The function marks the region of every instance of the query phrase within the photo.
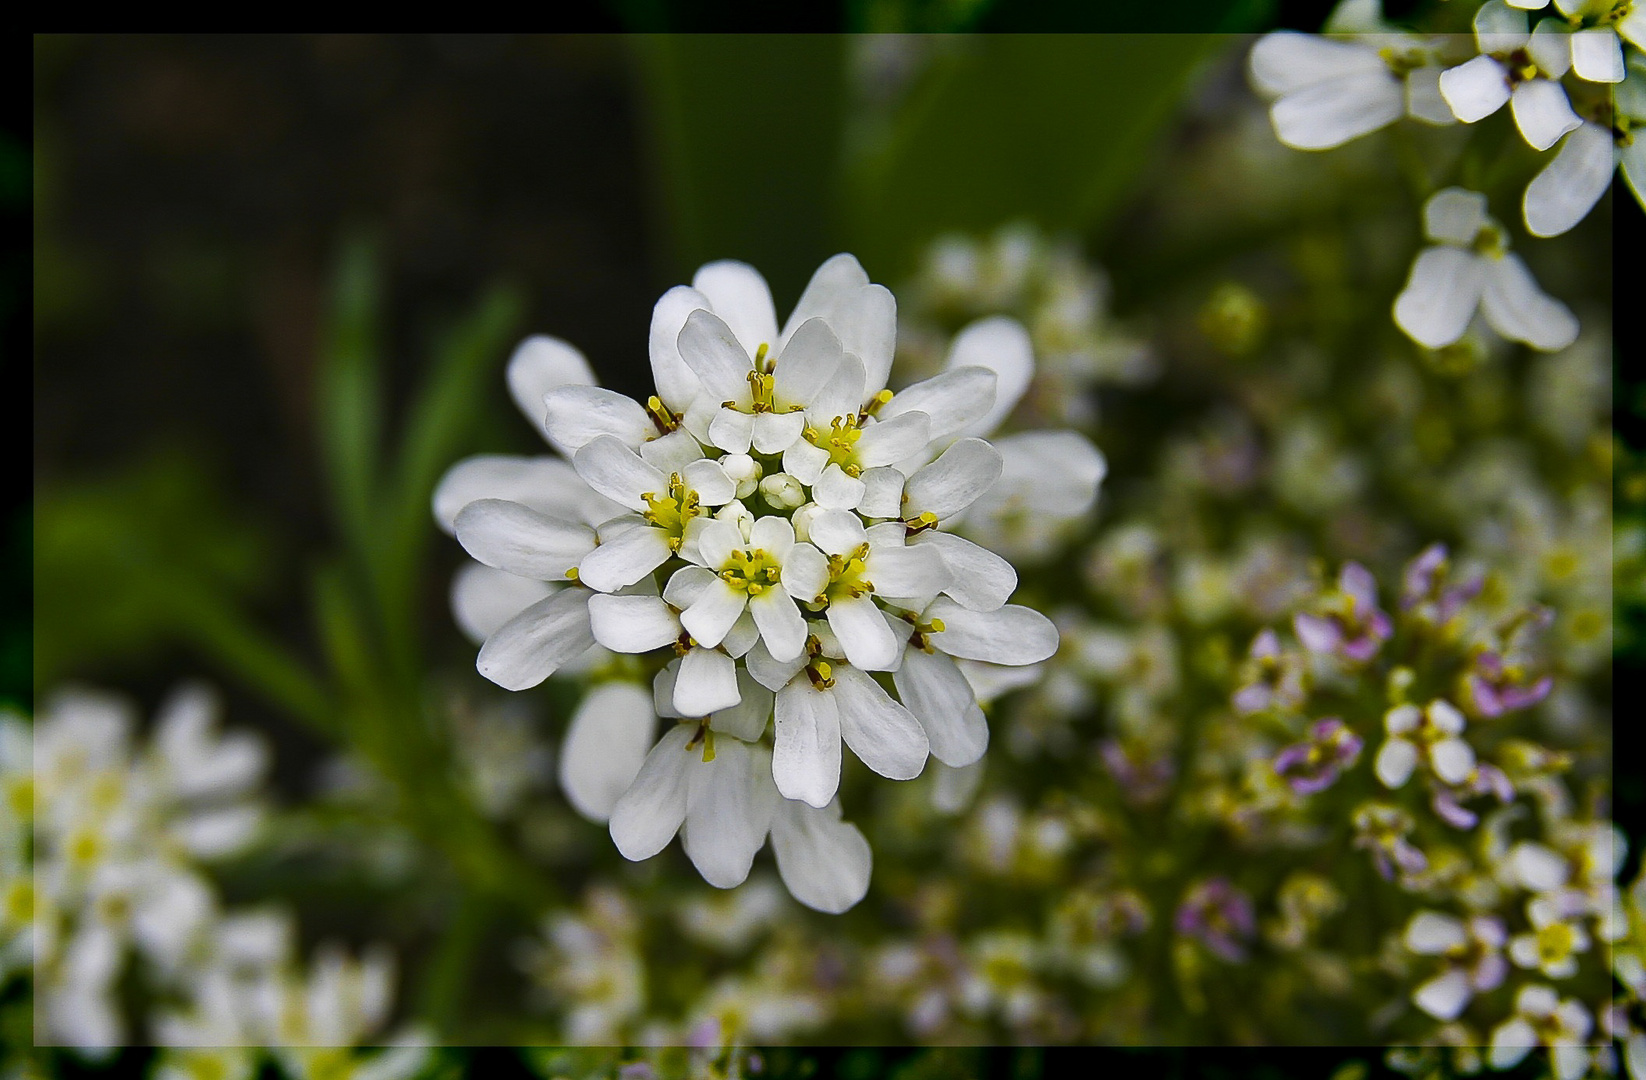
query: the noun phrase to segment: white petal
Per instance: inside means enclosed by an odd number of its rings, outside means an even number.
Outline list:
[[[745,593],[733,588],[723,580],[717,580],[707,587],[695,602],[680,614],[680,622],[693,639],[702,645],[712,648],[720,643],[745,609],[747,598]]]
[[[577,472],[595,491],[632,510],[643,511],[648,507],[641,495],[648,494],[660,496],[667,492],[668,480],[666,476],[617,439],[607,434],[595,438],[578,450],[572,462]]]
[[[810,543],[796,543],[784,558],[781,574],[781,583],[786,591],[797,601],[809,603],[818,601],[828,583],[828,566],[827,557]]]
[[[592,821],[606,822],[620,798],[633,784],[651,747],[656,724],[651,694],[634,683],[618,681],[597,684],[584,695],[573,716],[562,746],[559,761],[559,784],[575,810]]]
[[[831,463],[826,467],[814,486],[813,495],[816,502],[825,509],[839,511],[849,511],[857,508],[866,490],[866,486],[860,479],[850,476],[837,464]]]
[[[701,505],[715,508],[730,502],[736,497],[736,483],[729,478],[720,464],[714,460],[702,459],[690,463],[683,471],[683,479],[686,486],[697,493]]]
[[[1638,49],[1646,49],[1646,12],[1639,4],[1631,4],[1623,18],[1615,24],[1616,33]]]
[[[913,546],[935,548],[948,566],[953,578],[943,592],[965,607],[980,611],[993,611],[1005,604],[1017,586],[1018,576],[1012,564],[991,551],[959,536],[930,529],[913,537],[910,542]]]
[[[1422,911],[1413,916],[1404,934],[1404,942],[1408,950],[1419,955],[1442,955],[1455,948],[1461,948],[1468,944],[1468,934],[1463,922],[1455,917],[1432,911]]]
[[[865,400],[865,374],[862,361],[854,355],[846,353],[833,374],[807,407],[806,414],[818,428],[827,428],[832,420],[857,414]],[[802,476],[790,468],[785,457],[785,471]]]
[[[946,629],[927,636],[931,644],[952,656],[1014,666],[1032,664],[1048,658],[1057,650],[1059,638],[1056,628],[1045,616],[1029,608],[1009,604],[990,612],[971,611],[945,598],[939,598],[928,610],[928,617],[941,619]]]
[[[947,766],[959,767],[978,761],[987,749],[989,734],[986,720],[967,681],[949,657],[909,647],[905,652],[902,664],[893,675],[894,684],[904,705],[919,721],[927,734],[931,754]]]
[[[731,408],[721,408],[714,416],[709,426],[708,435],[713,445],[728,453],[747,453],[751,448],[755,425],[755,415]]]
[[[1488,1059],[1493,1069],[1502,1071],[1512,1068],[1525,1058],[1528,1052],[1539,1044],[1537,1033],[1529,1022],[1517,1016],[1498,1026],[1492,1033]]]
[[[1572,63],[1572,46],[1570,28],[1560,19],[1551,17],[1540,20],[1532,32],[1527,49],[1533,60],[1542,73],[1551,79],[1558,80],[1570,70]]]
[[[1577,337],[1579,326],[1577,319],[1566,305],[1542,292],[1523,261],[1516,254],[1510,253],[1491,263],[1482,300],[1482,310],[1489,325],[1504,337],[1524,342],[1543,351],[1557,351],[1570,345]]]
[[[456,516],[470,502],[491,498],[515,502],[544,514],[594,525],[621,511],[622,507],[592,490],[575,472],[568,461],[546,456],[529,458],[503,455],[479,455],[462,460],[447,470],[437,487],[432,501],[435,518],[446,533],[452,533]]]
[[[1351,75],[1319,83],[1291,92],[1274,103],[1270,110],[1272,123],[1281,142],[1296,149],[1315,150],[1328,149],[1379,129],[1399,118],[1405,109],[1404,86],[1388,70]]]
[[[680,428],[665,435],[640,444],[639,453],[642,459],[665,475],[684,471],[689,465],[704,458],[702,447],[690,432]]]
[[[525,609],[489,637],[479,651],[476,667],[482,675],[507,690],[522,690],[538,685],[563,664],[580,656],[595,642],[589,623],[587,601],[592,593],[582,588],[569,588]]]
[[[589,612],[592,632],[599,643],[614,652],[627,653],[642,653],[671,644],[679,637],[681,627],[674,610],[661,597],[638,595],[617,596],[600,594],[589,598]]]
[[[597,380],[587,361],[579,350],[562,340],[544,335],[535,335],[526,339],[517,347],[508,364],[506,377],[513,401],[536,430],[541,431],[544,417],[544,395],[559,387],[570,385],[593,386]]]
[[[612,592],[636,583],[667,561],[673,553],[669,543],[670,537],[664,530],[644,526],[629,529],[597,547],[578,564],[579,580],[590,588],[603,592]]]
[[[673,703],[682,716],[690,718],[705,717],[715,712],[735,707],[741,700],[737,682],[735,662],[728,656],[712,648],[697,647],[688,651],[682,659],[675,683]]]
[[[734,521],[714,519],[705,522],[698,530],[696,539],[699,556],[706,567],[717,571],[726,567],[730,561],[732,551],[746,546],[742,531]]]
[[[776,516],[770,516],[756,519],[749,531],[748,547],[763,550],[781,562],[785,559],[795,542],[793,525],[787,518]]]
[[[1466,246],[1472,244],[1480,230],[1488,221],[1487,200],[1484,194],[1459,187],[1449,187],[1435,193],[1424,205],[1424,230],[1428,239]]]
[[[1457,1018],[1471,999],[1472,989],[1467,972],[1461,969],[1451,968],[1416,988],[1411,999],[1421,1009],[1435,1019],[1448,1022]]]
[[[679,569],[671,576],[663,591],[663,598],[676,609],[686,609],[702,594],[703,590],[718,579],[715,573],[700,566],[687,566]]]
[[[643,408],[631,398],[601,387],[572,385],[560,387],[547,393],[541,401],[539,419],[551,444],[568,458],[598,435],[611,435],[633,449],[660,433]]]
[[[1618,152],[1618,162],[1625,180],[1639,205],[1646,210],[1646,138],[1635,138],[1631,144]]]
[[[762,638],[774,659],[784,662],[804,653],[807,628],[794,600],[787,592],[780,589],[769,589],[758,596],[750,598],[748,606]]]
[[[691,311],[711,308],[711,302],[699,292],[686,286],[676,286],[664,294],[654,307],[649,334],[649,352],[653,378],[659,397],[677,413],[683,412],[692,404],[700,389],[700,382],[680,354],[678,339]]]
[[[954,574],[938,550],[932,547],[877,544],[871,539],[870,553],[866,561],[866,575],[880,597],[919,599],[934,597],[951,586]],[[902,529],[895,523],[890,523],[893,529]]]
[[[1538,151],[1547,150],[1564,135],[1578,127],[1583,122],[1571,109],[1564,89],[1559,83],[1546,79],[1534,79],[1517,86],[1511,95],[1511,106],[1516,123],[1528,144]]]
[[[764,843],[777,800],[764,747],[757,750],[734,738],[717,739],[715,758],[689,768],[690,785],[682,846],[707,883],[718,888],[734,888],[746,879],[755,854]]]
[[[940,760],[929,770],[935,773],[935,784],[932,790],[932,804],[941,814],[957,814],[965,810],[971,803],[983,779],[985,761],[981,757],[972,764],[958,768],[949,767]]]
[[[711,311],[698,309],[689,314],[680,333],[678,341],[681,356],[702,385],[702,393],[713,403],[730,401],[746,409],[753,402],[748,377],[752,369],[751,358],[727,324]]]
[[[1414,731],[1419,725],[1422,719],[1422,711],[1416,706],[1408,703],[1393,708],[1387,711],[1384,718],[1386,731],[1391,735],[1398,735]]]
[[[761,638],[759,627],[746,608],[721,642],[720,648],[728,655],[734,659],[743,657]]]
[[[845,555],[854,551],[867,542],[867,535],[861,520],[852,512],[841,510],[826,510],[815,517],[809,527],[810,542],[823,552],[830,555]]]
[[[815,272],[785,326],[783,337],[783,349],[806,321],[815,318],[823,318],[838,338],[844,350],[860,359],[865,370],[867,391],[872,392],[884,386],[891,364],[895,344],[896,314],[895,299],[884,287],[869,283],[866,274],[853,255],[841,254],[829,259]]]
[[[781,689],[805,666],[807,658],[803,655],[784,662],[775,661],[763,644],[757,642],[744,657],[748,671],[761,686],[774,691]]]
[[[872,853],[868,843],[856,826],[841,820],[838,802],[816,809],[801,802],[787,801],[779,806],[771,826],[771,837],[780,875],[790,893],[801,903],[828,914],[840,914],[858,903],[866,894],[872,868]]]
[[[1524,11],[1512,8],[1500,0],[1488,0],[1476,11],[1473,22],[1477,46],[1482,53],[1507,53],[1519,48],[1527,42],[1527,17]]]
[[[808,407],[836,373],[844,355],[840,340],[823,319],[811,319],[800,326],[784,346],[774,370],[774,398],[780,406],[798,405]]]
[[[797,411],[781,413],[772,412],[756,414],[752,428],[751,445],[756,452],[771,455],[780,454],[800,439],[805,428],[805,414]]]
[[[865,670],[890,670],[900,659],[901,645],[887,625],[879,609],[868,596],[831,600],[827,612],[828,623],[852,664]]]
[[[1434,766],[1435,774],[1449,784],[1461,784],[1475,768],[1475,749],[1462,739],[1442,739],[1429,748],[1429,765]]]
[[[1490,56],[1481,55],[1443,73],[1439,78],[1440,91],[1458,119],[1466,123],[1474,123],[1493,113],[1509,100],[1510,89],[1507,77],[1501,64]]]
[[[803,484],[810,485],[815,483],[830,460],[828,452],[801,438],[785,450],[782,460],[783,471],[793,476]]]
[[[933,438],[951,431],[963,434],[986,436],[993,432],[1012,410],[1028,387],[1034,372],[1033,348],[1028,333],[1017,320],[1002,315],[978,320],[963,328],[952,344],[945,365],[947,372],[956,373],[968,367],[981,367],[994,372],[996,379],[993,400],[979,417],[951,428],[948,418],[933,416]],[[946,411],[954,407],[945,402],[943,406]]]
[[[661,851],[675,835],[685,818],[689,783],[688,769],[699,760],[696,752],[685,747],[696,731],[692,725],[674,725],[647,754],[632,784],[615,805],[611,813],[609,831],[620,853],[632,862],[647,859]]]
[[[711,729],[751,742],[760,740],[771,718],[774,702],[774,692],[760,684],[749,671],[740,668],[737,673],[740,702],[735,706],[715,712],[710,718]]]
[[[777,691],[774,709],[775,725],[773,776],[779,791],[785,799],[798,799],[817,807],[827,806],[838,788],[841,759],[840,721],[833,691],[815,689],[806,679],[796,678]]]
[[[1456,117],[1440,90],[1439,79],[1445,68],[1432,63],[1408,72],[1405,79],[1405,107],[1407,115],[1431,125],[1445,126],[1457,123]]]
[[[1523,201],[1523,209],[1527,228],[1534,236],[1549,237],[1564,233],[1581,221],[1609,187],[1615,163],[1613,139],[1610,132],[1596,124],[1586,122],[1567,136],[1553,160],[1527,186]]]
[[[676,719],[684,719],[675,707],[673,703],[674,689],[681,661],[678,658],[667,663],[655,676],[653,682],[653,709],[658,716]]]
[[[883,420],[911,411],[921,411],[929,417],[931,438],[938,439],[960,432],[966,426],[977,422],[988,414],[996,398],[997,373],[989,367],[970,365],[950,369],[939,375],[915,384],[897,393],[877,414]]]
[[[954,443],[935,460],[909,477],[904,487],[904,513],[911,518],[922,513],[933,513],[941,521],[966,509],[998,480],[1005,465],[1001,453],[980,438],[965,438]]]
[[[1407,284],[1395,301],[1393,309],[1395,322],[1405,333],[1424,346],[1438,348],[1453,343],[1462,336],[1478,304],[1485,285],[1486,271],[1481,259],[1460,247],[1438,246],[1425,249],[1414,262]]]
[[[538,580],[523,578],[476,563],[470,562],[460,567],[453,580],[450,597],[454,619],[465,635],[478,645],[505,623],[526,608],[550,595],[555,587]]]
[[[776,316],[768,284],[756,269],[743,262],[725,260],[706,264],[693,276],[692,287],[709,299],[713,312],[724,321],[751,357],[762,344],[775,347],[777,337]]]
[[[865,468],[890,465],[907,458],[923,449],[930,440],[929,432],[930,422],[924,413],[912,411],[888,420],[867,425],[853,448],[857,463]]]
[[[877,774],[898,780],[912,779],[922,771],[929,752],[928,738],[919,721],[902,705],[892,699],[881,686],[868,675],[852,666],[842,665],[834,669],[836,699],[842,738],[855,755]]]
[[[485,499],[470,504],[459,513],[454,523],[457,538],[469,554],[484,564],[517,576],[545,581],[566,579],[569,571],[594,548],[595,533],[586,526],[540,514],[519,504],[497,499]]]
[[[1067,430],[1025,432],[994,440],[992,445],[1004,461],[1000,477],[973,505],[967,516],[973,520],[1007,518],[1026,514],[1051,523],[1073,520],[1083,515],[1096,501],[1099,486],[1106,473],[1106,459],[1084,435]]]
[[[1397,789],[1407,782],[1418,761],[1418,749],[1409,741],[1399,738],[1388,738],[1381,747],[1374,762],[1374,772],[1382,783],[1390,789]]]
[[[901,516],[902,497],[905,480],[905,475],[893,467],[878,467],[862,471],[860,478],[866,487],[856,509],[864,516],[870,518],[896,518]]]
[[[1604,83],[1617,83],[1623,81],[1625,74],[1624,60],[1620,41],[1616,33],[1607,27],[1577,30],[1571,36],[1572,67],[1578,77],[1591,82]]]
[[[1248,58],[1248,71],[1254,87],[1261,93],[1273,97],[1354,71],[1373,72],[1387,68],[1375,50],[1361,45],[1293,31],[1279,31],[1265,35],[1255,44]]]

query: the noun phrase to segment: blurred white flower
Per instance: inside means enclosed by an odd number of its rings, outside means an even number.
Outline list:
[[[1405,115],[1433,124],[1451,123],[1454,119],[1437,92],[1441,69],[1435,47],[1414,37],[1391,34],[1369,34],[1340,39],[1280,30],[1263,36],[1254,46],[1248,60],[1248,74],[1258,93],[1275,100],[1269,111],[1277,137],[1286,145],[1301,150],[1326,150],[1382,128]]]
[[[1583,1004],[1571,998],[1561,999],[1551,987],[1540,985],[1526,985],[1516,994],[1514,1015],[1492,1030],[1488,1058],[1493,1069],[1506,1070],[1518,1064],[1533,1047],[1550,1047],[1556,1080],[1578,1080],[1588,1072],[1588,1053],[1586,1045],[1593,1023],[1591,1014]]]
[[[1489,326],[1502,336],[1548,352],[1564,348],[1575,340],[1580,326],[1567,306],[1542,292],[1523,261],[1509,250],[1503,228],[1487,214],[1485,195],[1452,186],[1434,194],[1424,206],[1425,237],[1434,242],[1417,256],[1406,284],[1393,305],[1395,323],[1419,344],[1438,349],[1461,339],[1478,307]]]
[[[1613,172],[1619,168],[1638,202],[1646,208],[1646,141],[1637,134],[1646,128],[1646,57],[1631,51],[1626,70],[1628,75],[1613,89],[1610,115],[1586,119],[1567,135],[1555,157],[1528,185],[1523,198],[1523,212],[1528,230],[1538,237],[1562,235],[1582,220],[1610,187]]]

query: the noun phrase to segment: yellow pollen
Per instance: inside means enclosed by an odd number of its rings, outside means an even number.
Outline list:
[[[893,392],[888,389],[882,389],[867,402],[859,414],[859,422],[875,414],[893,399]]]
[[[654,395],[647,400],[646,411],[661,434],[669,434],[679,427],[679,419],[658,396]]]
[[[669,545],[672,552],[679,553],[687,524],[701,513],[698,494],[693,490],[687,488],[678,473],[671,473],[668,492],[661,497],[653,492],[641,493],[641,499],[648,505],[643,515],[648,522],[666,532],[669,538]]]

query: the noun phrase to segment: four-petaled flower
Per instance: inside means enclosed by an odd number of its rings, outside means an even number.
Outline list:
[[[1422,1010],[1438,1020],[1451,1021],[1461,1014],[1474,994],[1487,992],[1502,984],[1510,968],[1501,953],[1508,935],[1501,921],[1490,916],[1476,915],[1466,920],[1432,911],[1422,911],[1413,916],[1404,934],[1405,948],[1417,955],[1443,957],[1446,967],[1413,990],[1412,1000]]]
[[[1352,766],[1358,758],[1363,746],[1363,739],[1352,731],[1339,717],[1329,717],[1319,721],[1311,728],[1309,740],[1285,747],[1275,758],[1273,767],[1276,774],[1286,778],[1293,791],[1300,795],[1313,794],[1331,786],[1343,770]]]
[[[1337,655],[1355,662],[1369,661],[1393,631],[1389,616],[1377,606],[1376,582],[1371,573],[1358,563],[1348,562],[1341,568],[1337,589],[1327,594],[1320,602],[1316,611],[1298,613],[1294,618],[1294,630],[1302,644],[1311,652]]]
[[[1374,761],[1374,771],[1384,786],[1394,789],[1404,785],[1420,762],[1425,762],[1438,779],[1455,786],[1468,780],[1476,765],[1474,750],[1461,736],[1466,726],[1465,716],[1445,699],[1435,699],[1422,708],[1409,703],[1391,708],[1384,717],[1387,736]]]

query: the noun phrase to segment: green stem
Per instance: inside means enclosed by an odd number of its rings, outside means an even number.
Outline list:
[[[456,912],[441,937],[429,964],[424,983],[420,1013],[444,1038],[451,1040],[457,1035],[462,1013],[464,994],[476,948],[480,943],[489,905],[483,897],[469,889],[463,889],[458,895]]]

